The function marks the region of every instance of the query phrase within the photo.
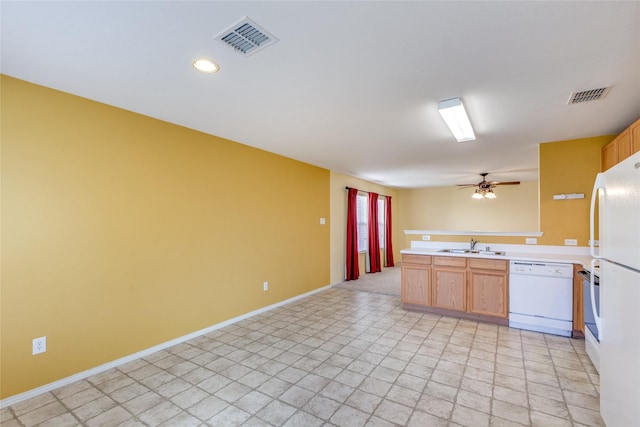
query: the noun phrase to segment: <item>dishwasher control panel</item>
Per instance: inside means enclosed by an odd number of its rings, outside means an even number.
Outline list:
[[[569,278],[573,277],[573,264],[551,263],[541,263],[521,261],[510,261],[510,274],[516,274],[551,277],[565,278]]]

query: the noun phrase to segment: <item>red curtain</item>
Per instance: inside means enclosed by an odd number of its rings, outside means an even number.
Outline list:
[[[378,224],[378,194],[371,192],[369,194],[368,231],[370,269],[369,273],[381,272],[380,248]]]
[[[385,267],[393,267],[394,263],[392,241],[392,223],[391,196],[386,196],[385,210],[386,215],[385,232],[385,240],[386,258],[386,262]]]
[[[358,190],[353,188],[349,188],[348,193],[347,221],[346,252],[346,281],[358,279],[359,275],[358,247],[357,222],[357,196]]]

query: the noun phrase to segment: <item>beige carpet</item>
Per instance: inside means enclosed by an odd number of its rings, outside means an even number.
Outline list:
[[[382,272],[374,273],[368,273],[361,275],[357,280],[347,281],[334,285],[332,287],[390,295],[401,296],[401,268],[398,264],[395,267],[383,268]]]

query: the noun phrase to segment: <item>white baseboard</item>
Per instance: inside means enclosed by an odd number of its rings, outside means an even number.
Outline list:
[[[111,369],[152,354],[224,327],[293,302],[314,294],[332,288],[328,285],[288,299],[247,313],[177,338],[138,352],[73,375],[19,394],[0,400],[0,409],[8,407],[37,396]]]

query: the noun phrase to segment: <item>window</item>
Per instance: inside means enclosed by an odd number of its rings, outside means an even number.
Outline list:
[[[363,252],[368,250],[368,195],[363,195],[357,194],[357,210],[358,242],[358,251]],[[378,228],[380,248],[384,248],[385,242],[385,198],[378,198]]]
[[[358,238],[358,251],[362,252],[367,251],[368,247],[368,202],[367,204],[368,196],[357,194],[357,222],[358,230],[357,228]]]
[[[385,198],[378,198],[378,229],[379,246],[382,250],[385,246],[385,217],[386,213],[385,206]]]

